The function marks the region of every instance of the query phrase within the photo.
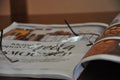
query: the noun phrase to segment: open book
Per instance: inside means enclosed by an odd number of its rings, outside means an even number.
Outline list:
[[[119,62],[117,51],[114,54],[110,51],[115,51],[116,49],[117,44],[119,41],[119,35],[111,35],[111,33],[108,37],[109,30],[114,30],[114,25],[111,26],[107,25],[109,24],[93,22],[95,23],[88,23],[70,24],[70,25],[73,30],[79,36],[75,36],[67,26],[66,24],[56,24],[52,25],[38,24],[30,24],[20,23],[14,22],[4,30],[0,59],[0,74],[1,76],[22,77],[43,78],[61,79],[68,80],[77,80],[81,73],[88,64],[89,61],[101,59],[115,61]],[[119,31],[115,26],[115,31],[116,29]],[[104,46],[105,48],[101,47]]]

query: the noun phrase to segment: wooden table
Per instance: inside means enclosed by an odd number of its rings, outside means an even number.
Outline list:
[[[44,15],[30,15],[26,16],[22,15],[15,15],[11,17],[12,16],[0,16],[0,29],[3,29],[9,25],[13,22],[16,21],[16,22],[27,23],[31,23],[46,24],[65,24],[64,21],[65,18],[69,23],[76,23],[91,22],[101,22],[110,24],[112,20],[119,12],[99,12],[97,13],[78,13],[74,14],[76,13],[71,14],[73,13],[69,14],[50,14],[46,15],[48,14]]]
[[[41,15],[31,15],[27,16],[21,15],[17,15],[10,17],[12,16],[0,16],[0,29],[3,29],[10,25],[12,22],[17,21],[15,22],[27,23],[31,23],[46,24],[65,24],[64,21],[64,19],[68,20],[69,23],[76,23],[91,22],[101,22],[110,24],[112,20],[119,12],[102,12],[98,13],[87,13],[71,14],[57,14]],[[6,77],[0,77],[0,80],[49,80],[47,79],[36,79],[26,78],[22,78]]]

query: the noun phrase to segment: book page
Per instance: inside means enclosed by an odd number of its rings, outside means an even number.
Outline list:
[[[118,39],[110,39],[106,40],[103,40],[98,42],[92,46],[92,47],[87,53],[84,57],[84,60],[83,58],[82,63],[88,62],[94,60],[107,60],[115,62],[120,62],[120,53],[119,55],[120,49],[120,44],[119,46],[120,40]]]
[[[3,43],[3,51],[7,52],[6,53],[6,56],[13,60],[18,60],[18,62],[10,63],[5,57],[1,56],[0,57],[0,63],[3,65],[0,65],[0,74],[10,76],[20,76],[24,77],[25,76],[30,77],[45,78],[61,78],[65,79],[70,78],[68,79],[72,78],[74,69],[78,63],[79,63],[81,59],[85,54],[86,52],[90,47],[86,46],[86,43],[88,43],[88,40],[86,39],[82,39],[81,37],[81,40],[74,42],[65,42],[61,43],[53,42],[54,43],[50,42],[51,43],[47,42],[43,43],[44,42],[30,42],[22,41],[4,40]],[[82,71],[82,66],[81,69]],[[55,76],[56,74],[56,77]],[[60,76],[57,76],[58,75]]]
[[[3,65],[0,65],[0,74],[6,76],[12,76],[27,77],[46,78],[53,78],[73,80],[73,75],[74,73],[77,78],[83,68],[79,69],[80,72],[74,72],[78,64],[80,64],[80,61],[92,45],[100,35],[105,30],[107,26],[106,24],[98,23],[93,23],[75,24],[71,24],[72,29],[80,36],[74,36],[67,26],[68,25],[51,25],[33,24],[13,23],[13,24],[8,27],[8,28],[4,30],[3,41],[2,46],[3,44],[3,50],[8,58],[12,59],[12,61],[18,61],[14,63],[12,63],[6,59],[6,57],[2,55],[0,55],[0,63]],[[2,51],[1,54],[3,53]]]
[[[47,25],[43,24],[28,24],[18,23],[14,22],[14,23],[9,26],[9,27],[4,30],[4,32],[3,39],[16,40],[31,41],[49,42],[58,42],[62,40],[64,40],[73,36],[74,36],[73,34],[67,26],[66,24]],[[88,34],[93,34],[95,38],[96,37],[100,36],[103,31],[105,30],[108,25],[103,23],[83,23],[79,24],[70,24],[70,25],[76,34],[77,33],[78,35],[85,34],[83,33]]]

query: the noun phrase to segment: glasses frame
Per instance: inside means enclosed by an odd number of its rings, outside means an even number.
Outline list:
[[[6,55],[8,53],[5,51],[3,51],[2,44],[3,39],[2,41],[3,37],[3,30],[0,31],[1,32],[0,39],[0,48],[2,55],[4,55],[5,58],[12,63],[20,61],[18,60],[14,60],[10,58]]]
[[[90,43],[86,44],[86,46],[90,46],[93,45],[94,42],[90,41],[91,38],[95,35],[100,36],[98,34],[92,33],[82,33],[78,34],[74,32],[74,31],[71,27],[67,20],[64,20],[64,21],[67,25],[67,26],[71,31],[74,35],[75,36],[83,35],[90,34],[91,34],[91,37],[89,38],[87,38],[89,42]]]

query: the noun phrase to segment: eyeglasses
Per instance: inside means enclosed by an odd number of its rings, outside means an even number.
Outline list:
[[[82,33],[78,34],[74,32],[74,31],[69,24],[67,20],[64,20],[64,21],[67,25],[67,26],[75,36],[84,35],[90,34],[91,36],[88,38],[86,37],[89,42],[90,43],[86,44],[86,46],[90,46],[94,44],[93,43],[90,39],[95,35],[100,36],[98,34],[92,33]]]
[[[77,36],[79,35],[75,33],[69,24],[67,20],[64,20],[68,27],[75,36]]]
[[[14,60],[10,58],[5,54],[8,52],[3,51],[2,46],[2,42],[3,34],[3,30],[1,30],[0,43],[0,49],[3,56],[4,54],[4,57],[12,63],[17,62],[20,60]]]

